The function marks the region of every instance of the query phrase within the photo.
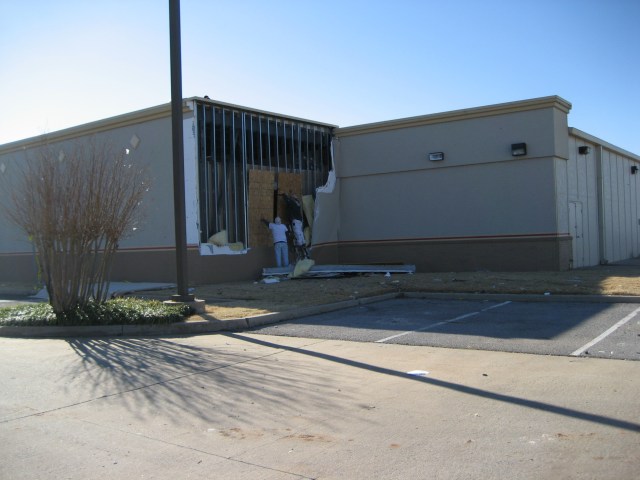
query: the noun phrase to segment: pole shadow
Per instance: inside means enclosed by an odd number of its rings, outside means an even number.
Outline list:
[[[357,361],[347,359],[328,354],[310,351],[305,349],[277,344],[251,337],[247,337],[240,334],[229,333],[224,335],[258,345],[285,350],[291,352],[374,372],[443,388],[469,395],[550,413],[635,432],[640,432],[640,424],[610,417],[581,411],[548,403],[493,392],[452,382],[425,377],[408,375],[402,372]]]

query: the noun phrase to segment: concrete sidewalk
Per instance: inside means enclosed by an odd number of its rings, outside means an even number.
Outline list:
[[[542,479],[551,478],[635,480],[640,469],[640,362],[445,349],[230,333],[190,337],[39,340],[0,338],[0,439],[3,444],[0,478],[92,479],[171,478],[256,479]]]

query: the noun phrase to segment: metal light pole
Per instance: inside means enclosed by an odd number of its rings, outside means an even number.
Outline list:
[[[180,15],[180,0],[169,0],[170,42],[171,88],[172,124],[173,174],[174,206],[175,238],[177,279],[177,295],[172,296],[172,300],[183,302],[190,302],[194,300],[194,296],[188,293],[188,274],[185,207],[184,151],[182,101],[181,54]]]

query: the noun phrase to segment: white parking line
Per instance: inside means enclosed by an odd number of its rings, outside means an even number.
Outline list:
[[[577,350],[571,353],[570,356],[578,356],[585,352],[589,348],[594,345],[598,343],[619,328],[625,324],[639,313],[640,313],[640,307],[619,321],[600,335],[594,339]]]
[[[505,302],[488,307],[481,310],[469,313],[447,320],[431,324],[427,326],[414,330],[401,333],[391,336],[375,341],[375,343],[383,343],[393,339],[407,335],[413,333],[423,331],[445,324],[450,323],[466,318],[474,316],[486,311],[496,308],[504,306],[512,302],[510,301],[505,301]]]

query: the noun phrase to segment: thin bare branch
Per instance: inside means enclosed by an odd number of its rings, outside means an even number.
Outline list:
[[[54,311],[59,313],[70,310],[91,300],[102,302],[107,299],[110,269],[114,254],[120,241],[138,220],[141,202],[149,184],[147,171],[131,163],[123,151],[115,151],[108,145],[92,139],[86,143],[79,143],[64,152],[62,156],[48,147],[41,149],[38,156],[27,160],[14,188],[11,205],[4,210],[8,218],[25,232],[35,246],[39,265]]]

